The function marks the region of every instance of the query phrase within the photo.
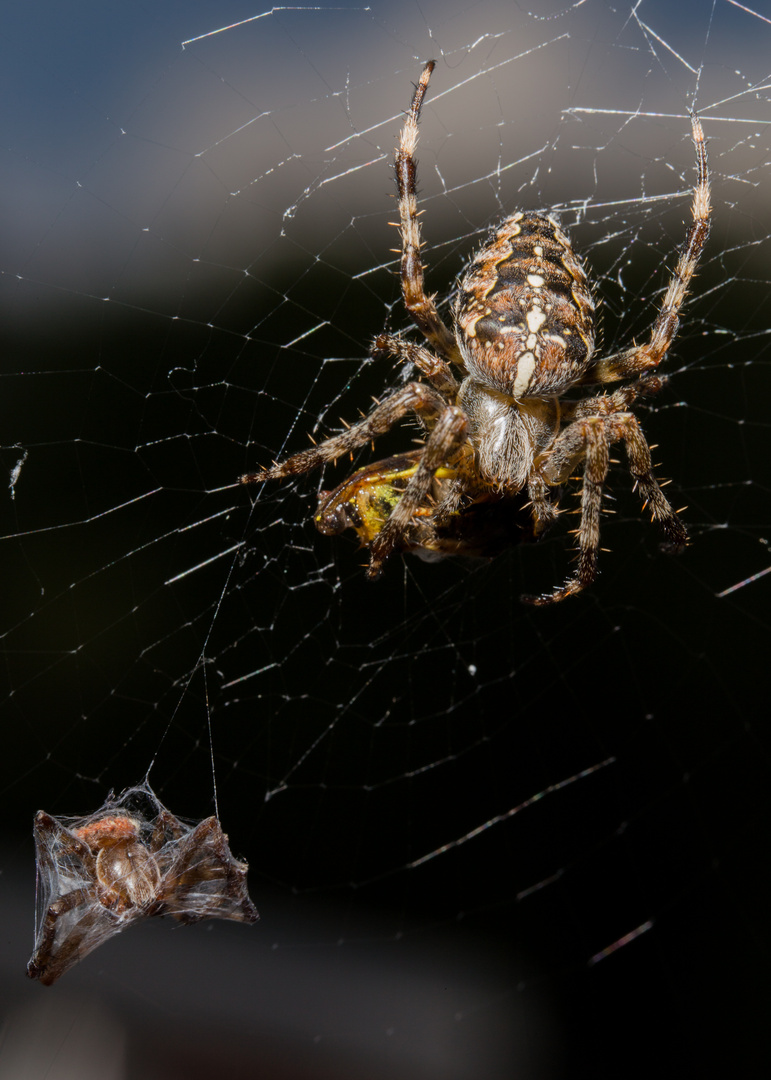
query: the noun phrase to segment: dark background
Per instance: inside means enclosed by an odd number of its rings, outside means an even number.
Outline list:
[[[600,2],[577,6],[375,4],[369,9],[280,12],[184,48],[181,41],[257,13],[235,5],[29,5],[15,9],[4,38],[4,239],[1,266],[4,470],[24,461],[3,506],[4,815],[3,940],[4,1076],[220,1076],[600,1077],[752,1072],[767,1057],[768,747],[765,675],[768,578],[725,592],[768,568],[768,232],[767,23],[728,5],[650,3],[617,9]],[[694,541],[682,558],[667,558],[619,467],[598,584],[586,596],[544,611],[522,607],[518,596],[556,584],[568,572],[567,525],[536,548],[515,548],[488,565],[393,560],[382,583],[367,584],[353,540],[321,538],[310,523],[320,479],[249,493],[235,483],[240,473],[322,437],[400,377],[364,358],[373,334],[406,326],[393,267],[391,152],[413,82],[429,55],[438,60],[422,125],[420,159],[429,284],[443,296],[492,223],[517,208],[556,207],[599,284],[605,349],[645,335],[683,230],[694,166],[686,112],[693,102],[704,118],[714,182],[714,228],[661,397],[639,413]],[[33,925],[32,813],[85,813],[145,774],[174,813],[200,818],[213,811],[212,746],[222,827],[251,866],[250,886],[263,920],[255,929],[212,923],[176,932],[158,920],[111,942],[49,991],[23,979]],[[413,437],[402,429],[378,445],[382,455]],[[591,959],[643,926],[635,940],[593,963]]]

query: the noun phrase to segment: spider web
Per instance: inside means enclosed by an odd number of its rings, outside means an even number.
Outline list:
[[[0,1059],[32,1076],[39,1027],[76,1033],[46,1069],[77,1059],[85,1077],[102,1038],[126,1059],[115,1076],[149,1075],[133,1063],[144,1045],[161,1076],[192,1075],[211,1058],[246,1076],[257,1059],[293,1075],[444,1076],[650,1075],[665,1050],[678,1077],[724,1056],[735,1072],[761,1054],[761,957],[767,957],[767,745],[761,664],[768,651],[769,450],[763,393],[768,381],[770,11],[764,5],[715,2],[376,3],[252,9],[236,3],[24,5],[4,33],[4,231],[0,269],[3,352],[3,626],[8,941],[3,999],[15,1004]],[[445,312],[454,281],[491,226],[516,209],[555,211],[588,262],[603,308],[601,347],[607,352],[646,335],[683,234],[695,172],[688,109],[699,111],[708,141],[715,207],[712,233],[667,367],[669,386],[637,412],[693,540],[684,557],[666,557],[621,465],[612,473],[599,580],[589,594],[543,611],[522,607],[519,597],[563,581],[572,551],[565,517],[544,542],[480,564],[393,558],[379,584],[367,583],[354,539],[321,537],[311,525],[318,492],[338,482],[352,466],[248,491],[237,477],[336,431],[408,374],[367,354],[375,333],[409,329],[399,292],[391,167],[394,142],[423,61],[437,59],[420,129],[419,181],[428,283]],[[213,813],[212,754],[220,817],[236,857],[246,856],[261,926],[181,930],[148,924],[88,958],[41,1005],[40,988],[21,981],[33,923],[31,824],[34,811],[85,815],[146,774],[171,811],[192,818]],[[408,447],[417,433],[406,423],[357,457],[357,465]],[[97,1020],[83,1003],[101,995]]]

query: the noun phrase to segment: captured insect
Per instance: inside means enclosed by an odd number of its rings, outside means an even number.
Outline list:
[[[597,575],[602,497],[613,443],[623,442],[635,488],[663,531],[670,551],[682,552],[689,536],[654,475],[649,446],[632,408],[637,399],[660,391],[664,380],[654,374],[677,336],[679,315],[710,229],[710,189],[706,150],[700,120],[691,117],[697,176],[692,198],[692,219],[647,341],[604,357],[595,358],[595,305],[587,274],[567,235],[550,215],[518,212],[503,221],[461,275],[452,307],[452,330],[443,322],[433,298],[425,292],[416,191],[416,151],[420,113],[435,63],[425,65],[394,152],[401,239],[401,287],[405,306],[430,348],[385,333],[376,338],[373,353],[411,364],[418,376],[376,405],[364,419],[347,430],[262,471],[241,476],[242,483],[260,483],[299,475],[336,460],[382,435],[412,412],[426,433],[422,447],[366,466],[321,498],[314,521],[321,532],[334,535],[352,527],[369,551],[368,577],[377,578],[391,553],[412,551],[429,559],[452,555],[490,557],[522,539],[538,540],[556,519],[561,488],[579,468],[583,470],[576,571],[551,592],[521,599],[544,606],[564,599],[588,587]],[[632,380],[614,391],[566,400],[562,396],[580,387]]]
[[[251,923],[259,917],[246,889],[247,864],[234,859],[216,816],[193,825],[182,822],[161,805],[146,783],[109,800],[99,811],[86,817],[59,819],[39,810],[34,823],[38,876],[38,909],[35,950],[26,970],[28,975],[49,986],[101,944],[142,918],[169,914],[184,924],[215,918]]]

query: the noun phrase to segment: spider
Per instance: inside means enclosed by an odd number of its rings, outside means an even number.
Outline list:
[[[35,950],[26,970],[29,977],[49,986],[100,944],[141,918],[170,914],[184,925],[213,917],[253,923],[260,917],[248,895],[246,883],[247,864],[233,858],[217,817],[209,817],[192,827],[181,822],[159,803],[147,785],[127,791],[90,817],[70,820],[69,826],[40,810],[34,824],[39,884],[43,887]]]
[[[654,475],[649,446],[631,408],[639,397],[657,392],[665,381],[653,374],[676,338],[681,308],[709,232],[710,185],[702,125],[694,113],[691,117],[697,176],[692,198],[692,219],[647,342],[595,359],[595,308],[586,270],[553,217],[520,211],[505,219],[463,272],[453,304],[453,330],[441,319],[434,298],[425,293],[417,203],[415,154],[421,108],[435,63],[425,64],[394,154],[401,236],[401,284],[405,306],[431,349],[385,333],[376,338],[373,353],[412,364],[419,377],[398,389],[347,430],[262,471],[241,476],[243,484],[282,479],[310,471],[376,439],[408,413],[414,413],[427,433],[422,448],[364,467],[329,494],[322,492],[315,520],[319,530],[332,535],[352,526],[369,550],[368,577],[377,578],[392,551],[414,551],[429,559],[451,554],[490,556],[519,539],[539,539],[557,516],[560,487],[583,465],[576,571],[550,593],[521,597],[526,602],[544,606],[578,593],[592,583],[597,573],[601,506],[611,444],[623,441],[635,487],[663,530],[669,551],[683,551],[689,536]],[[613,392],[565,401],[562,396],[576,387],[633,380]]]

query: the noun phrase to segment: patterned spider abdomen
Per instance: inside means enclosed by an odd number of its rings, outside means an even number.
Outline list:
[[[460,348],[471,379],[487,388],[513,399],[558,395],[578,380],[589,365],[594,347],[594,306],[584,267],[559,226],[550,217],[519,212],[504,221],[488,244],[474,258],[460,284],[455,313]]]

